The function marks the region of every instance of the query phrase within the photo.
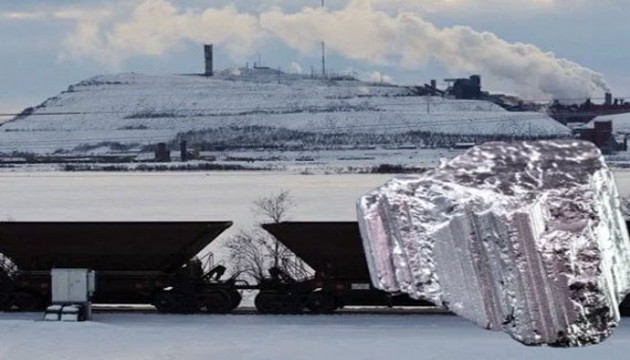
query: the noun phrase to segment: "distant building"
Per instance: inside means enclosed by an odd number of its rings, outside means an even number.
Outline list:
[[[592,142],[605,154],[609,154],[620,151],[627,151],[627,134],[617,133],[613,132],[614,125],[613,120],[596,119],[585,126],[576,128],[575,127],[574,132],[580,139]]]
[[[476,100],[481,99],[482,95],[481,86],[481,75],[473,75],[468,78],[445,79],[444,81],[451,84],[447,90],[447,94],[457,99],[461,99]]]
[[[170,152],[166,144],[167,143],[159,143],[155,151],[155,161],[160,162],[170,162],[171,160]]]
[[[593,103],[590,98],[580,104],[564,104],[556,100],[549,106],[548,113],[551,117],[564,124],[575,122],[584,124],[601,117],[612,117],[617,115],[630,113],[630,103],[626,102],[624,98],[614,98],[612,93],[606,93],[604,101],[602,104]]]
[[[487,92],[482,91],[480,75],[473,75],[468,78],[457,78],[443,79],[447,84],[447,88],[443,90],[438,88],[436,80],[431,80],[431,82],[422,86],[413,87],[412,89],[420,96],[441,96],[456,99],[481,100],[490,96]]]

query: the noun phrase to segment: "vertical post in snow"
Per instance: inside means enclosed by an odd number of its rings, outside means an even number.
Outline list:
[[[322,54],[322,75],[325,79],[326,75],[326,55],[325,44],[325,40],[322,40],[321,46]],[[321,5],[322,9],[325,9],[325,0],[321,0]]]
[[[213,60],[213,44],[205,44],[204,47],[205,67],[205,71],[204,75],[210,77],[214,75]]]
[[[322,42],[322,76],[325,77],[326,77],[326,71],[325,54],[325,42]]]

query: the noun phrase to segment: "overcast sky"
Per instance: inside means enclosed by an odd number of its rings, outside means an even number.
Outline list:
[[[0,0],[0,112],[18,111],[27,106],[36,105],[73,84],[96,75],[120,72],[158,73],[197,73],[203,69],[202,43],[216,43],[216,66],[220,68],[239,66],[262,59],[264,64],[292,71],[310,72],[311,67],[319,68],[318,42],[325,38],[329,49],[329,68],[339,72],[355,72],[365,79],[381,75],[400,84],[424,83],[432,79],[481,73],[486,89],[518,93],[527,98],[602,96],[605,89],[610,88],[619,96],[630,96],[630,43],[629,0],[358,0],[352,1],[326,0],[326,10],[319,9],[321,0],[183,1],[179,0],[75,1]]]

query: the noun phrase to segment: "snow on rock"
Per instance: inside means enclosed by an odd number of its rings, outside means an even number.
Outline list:
[[[515,339],[528,345],[579,346],[598,343],[609,337],[619,321],[618,304],[630,290],[630,240],[620,209],[620,200],[614,180],[598,149],[591,143],[572,140],[507,143],[494,142],[478,146],[425,174],[396,178],[361,198],[358,203],[359,220],[373,283],[379,288],[392,293],[402,292],[441,305],[487,329],[507,332]]]

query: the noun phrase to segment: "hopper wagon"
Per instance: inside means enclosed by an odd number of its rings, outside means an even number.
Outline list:
[[[92,302],[106,304],[154,304],[158,310],[165,312],[195,312],[203,310],[210,312],[228,312],[237,307],[241,299],[240,293],[234,287],[235,279],[221,280],[225,268],[219,265],[211,269],[205,269],[201,261],[194,256],[231,226],[230,222],[9,222],[2,222],[0,226],[0,254],[6,256],[4,262],[0,261],[0,310],[14,310],[29,311],[42,309],[50,302],[50,273],[53,268],[84,268],[96,271],[97,290]]]
[[[51,295],[51,270],[57,268],[81,268],[95,270],[97,289],[92,302],[103,304],[151,304],[163,313],[229,313],[241,303],[241,290],[259,290],[254,304],[260,313],[276,314],[309,312],[314,313],[330,313],[348,306],[434,306],[428,302],[414,299],[402,294],[390,294],[377,289],[372,284],[357,222],[291,222],[266,224],[262,227],[314,270],[314,275],[307,278],[296,278],[279,268],[269,268],[269,277],[249,286],[233,277],[224,280],[225,266],[207,266],[195,256],[233,224],[230,222],[0,222],[0,256],[0,283],[0,311],[10,310],[29,311],[40,310],[49,304]],[[630,295],[622,305],[622,313],[630,313]]]
[[[362,241],[357,222],[288,222],[275,224],[266,224],[262,227],[315,270],[315,277],[299,282],[277,269],[272,269],[277,275],[260,284],[261,290],[255,300],[256,308],[263,313],[295,313],[306,309],[316,313],[329,313],[346,306],[435,306],[430,302],[412,299],[406,295],[394,295],[378,290],[372,285]],[[630,316],[630,295],[620,304],[620,313],[625,316]],[[630,221],[625,224],[630,228]]]
[[[393,295],[377,289],[372,285],[362,241],[357,222],[283,222],[285,223],[264,224],[263,228],[284,245],[314,270],[314,276],[305,280],[292,279],[289,274],[283,274],[280,269],[271,269],[270,273],[275,275],[259,284],[260,291],[254,301],[259,313],[291,313],[300,312],[306,309],[315,313],[329,313],[347,306],[435,306],[431,303],[412,299],[406,295]]]

